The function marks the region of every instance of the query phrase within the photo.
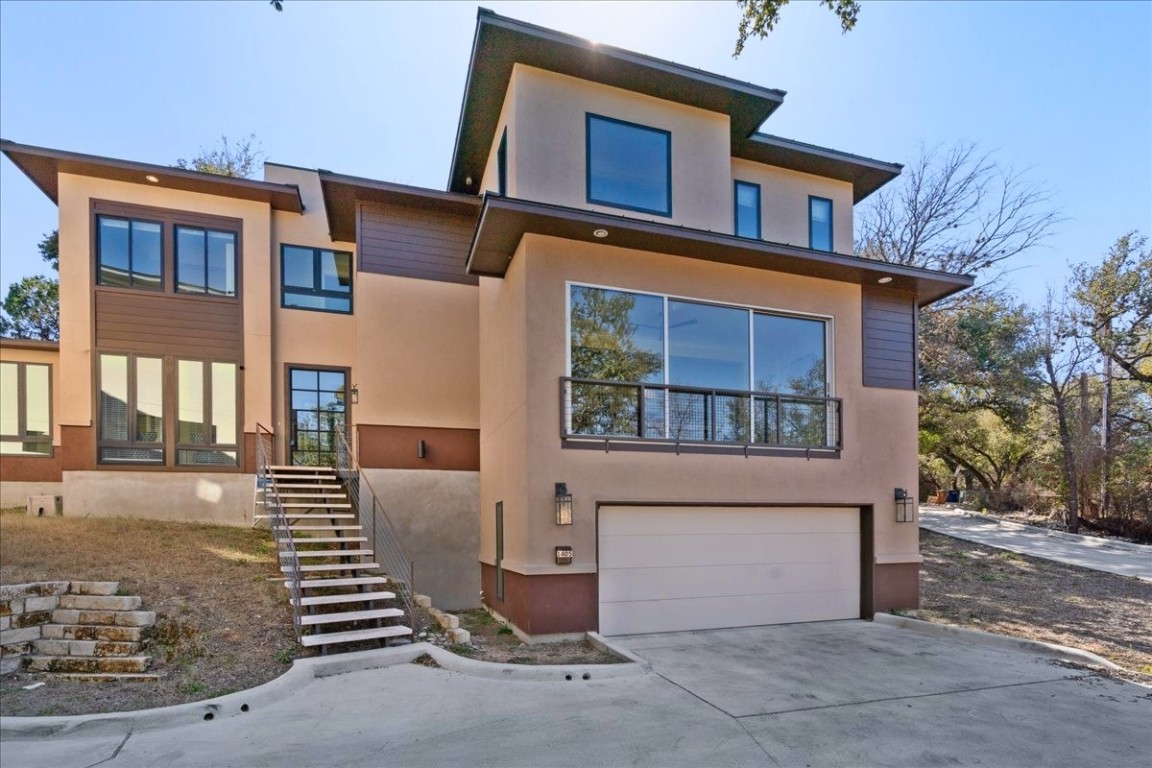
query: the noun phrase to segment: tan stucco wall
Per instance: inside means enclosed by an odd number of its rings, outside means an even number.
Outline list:
[[[761,236],[763,240],[809,248],[809,195],[827,198],[833,200],[833,246],[837,253],[849,254],[853,253],[853,187],[850,183],[761,164],[737,158],[731,158],[732,179],[759,184],[761,188]]]
[[[243,474],[147,471],[66,471],[63,476],[64,514],[70,517],[125,517],[237,525],[251,525],[255,476]]]
[[[512,192],[516,197],[720,232],[732,232],[732,208],[729,118],[723,115],[567,76],[517,64],[513,69],[515,122],[509,138],[516,151],[509,159],[510,174],[516,178]],[[672,217],[665,217],[586,203],[586,135],[585,114],[590,113],[671,131],[672,177]]]
[[[516,170],[516,138],[518,134],[517,111],[518,78],[511,78],[505,93],[505,98],[497,124],[497,128],[491,145],[482,179],[477,189],[479,193],[499,191],[497,158],[499,146],[505,128],[507,129],[506,192],[507,197],[517,197]]]
[[[60,420],[61,398],[60,355],[59,350],[49,350],[29,349],[10,346],[5,344],[0,339],[0,362],[21,362],[51,365],[51,387],[52,391],[51,408],[53,446],[59,446],[61,439]]]
[[[271,414],[270,349],[271,321],[270,295],[266,288],[270,253],[270,208],[268,204],[169,189],[148,184],[134,184],[60,173],[59,182],[60,248],[61,383],[59,424],[89,426],[93,423],[92,310],[93,260],[91,244],[91,200],[98,199],[243,219],[242,258],[244,333],[244,431],[254,431],[256,421],[268,423]]]
[[[526,573],[571,573],[596,569],[595,503],[599,501],[742,502],[875,505],[875,551],[889,562],[915,558],[918,546],[916,525],[894,523],[893,487],[915,487],[917,476],[917,393],[862,387],[860,289],[855,285],[529,235],[514,259],[509,274],[516,282],[510,317],[517,317],[516,297],[524,300],[522,345],[496,339],[511,323],[507,304],[485,299],[481,311],[482,349],[505,343],[509,376],[482,375],[483,403],[497,401],[489,391],[519,387],[518,374],[524,370],[528,387],[515,421],[491,422],[512,408],[482,409],[481,460],[483,466],[481,560],[491,564],[494,552],[488,532],[491,502],[503,495],[523,500],[505,507],[506,568]],[[833,316],[834,395],[844,398],[844,449],[839,460],[653,453],[562,449],[559,434],[559,378],[566,374],[566,281],[656,292],[709,301]],[[571,528],[555,526],[553,515],[554,482],[566,482],[574,497],[576,522]],[[504,461],[499,452],[520,443],[528,466],[522,481],[513,468],[489,473],[493,463]],[[575,547],[575,563],[565,568],[553,565],[553,546],[565,544]],[[507,437],[499,442],[493,437],[506,429]]]

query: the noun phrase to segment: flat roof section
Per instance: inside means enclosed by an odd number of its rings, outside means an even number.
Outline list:
[[[206,173],[165,166],[25,145],[0,139],[0,150],[54,202],[58,204],[58,173],[65,173],[267,203],[276,210],[300,213],[304,210],[297,186]]]
[[[888,288],[916,293],[918,306],[927,305],[972,286],[974,277],[886,263],[850,255],[823,252],[795,246],[755,240],[620,216],[520,200],[486,196],[469,254],[467,268],[472,275],[503,277],[524,234],[530,233],[747,267],[865,285],[883,284]],[[597,238],[592,232],[599,229],[608,230],[607,238]]]

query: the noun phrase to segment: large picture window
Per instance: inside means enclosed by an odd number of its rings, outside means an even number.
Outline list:
[[[51,366],[44,364],[5,361],[0,364],[0,455],[17,456],[50,456],[52,452],[51,403]]]
[[[163,359],[131,355],[101,354],[99,361],[99,443],[98,458],[101,463],[120,464],[165,464],[164,437],[164,392]]]
[[[238,423],[238,384],[236,363],[178,360],[177,365],[177,409],[176,464],[184,466],[233,466],[237,465]]]
[[[587,113],[586,118],[587,185],[587,202],[669,216],[672,212],[671,187],[671,134],[667,131]]]
[[[566,432],[578,436],[608,436],[691,442],[716,442],[817,448],[838,447],[837,401],[829,397],[828,320],[605,288],[574,285],[570,287],[570,375],[566,387]]]
[[[158,222],[103,216],[97,216],[97,239],[98,281],[100,285],[134,288],[157,291],[162,290],[162,225]]]
[[[281,258],[282,307],[344,313],[352,313],[352,257],[351,253],[290,245],[282,245]]]
[[[175,226],[177,292],[230,297],[236,297],[236,233],[181,226]]]

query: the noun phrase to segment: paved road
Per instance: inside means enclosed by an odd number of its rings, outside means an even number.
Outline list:
[[[1016,523],[1000,521],[988,516],[941,507],[932,507],[921,505],[920,510],[920,526],[931,531],[966,540],[1054,561],[1146,580],[1152,582],[1152,546],[1087,536],[1080,536]]]
[[[1027,651],[1001,650],[862,620],[611,639],[650,661],[653,672],[625,678],[542,682],[489,678],[408,664],[317,679],[282,699],[243,714],[179,726],[134,732],[114,724],[46,738],[3,740],[0,762],[5,768],[125,768],[131,766],[595,766],[1029,766],[1144,766],[1152,748],[1152,689],[1102,678]]]

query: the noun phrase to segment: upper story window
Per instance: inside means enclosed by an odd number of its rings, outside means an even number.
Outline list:
[[[809,196],[809,218],[810,248],[816,250],[833,252],[833,226],[832,222],[833,208],[833,200],[814,196]]]
[[[7,361],[0,363],[0,455],[49,456],[52,452],[51,402],[51,365]]]
[[[102,285],[139,288],[158,291],[163,289],[162,276],[162,224],[158,222],[103,216],[98,216],[98,239],[97,243],[98,273],[98,282]]]
[[[352,253],[283,244],[281,251],[282,307],[343,313],[352,313]]]
[[[586,117],[587,202],[668,216],[672,214],[671,185],[671,132],[588,113]]]
[[[734,231],[737,236],[756,239],[761,239],[761,214],[760,185],[742,181],[734,181]]]
[[[507,196],[507,127],[505,127],[502,134],[500,143],[497,152],[497,172],[498,192],[500,196]]]
[[[181,293],[193,293],[232,297],[236,296],[236,233],[183,226],[175,226],[175,251],[177,291]]]

